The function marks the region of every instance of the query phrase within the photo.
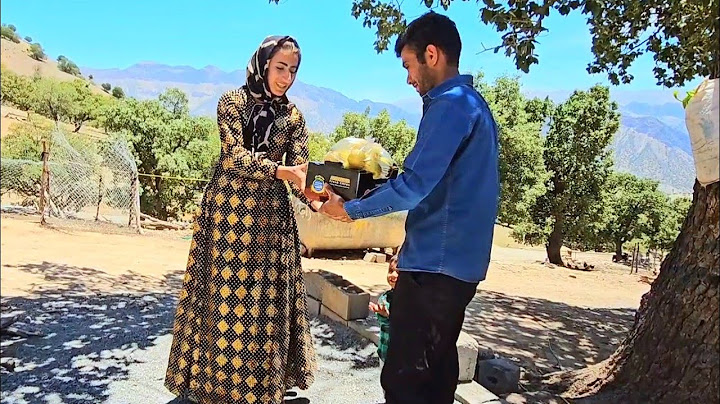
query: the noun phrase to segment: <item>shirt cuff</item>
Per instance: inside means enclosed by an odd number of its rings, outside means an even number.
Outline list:
[[[352,200],[344,202],[343,206],[346,212],[351,219],[356,220],[363,218],[362,213],[358,205],[358,200]]]

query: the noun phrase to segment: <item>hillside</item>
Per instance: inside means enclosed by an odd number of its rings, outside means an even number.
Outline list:
[[[100,82],[107,82],[122,87],[129,96],[140,98],[154,98],[166,88],[176,87],[186,92],[190,99],[190,106],[192,114],[214,116],[216,112],[217,100],[223,92],[241,86],[245,81],[245,70],[225,72],[213,66],[197,69],[187,66],[171,66],[149,62],[142,62],[124,69],[103,69],[81,68],[87,74],[91,74]],[[404,119],[412,126],[418,126],[420,118],[419,112],[414,114],[395,105],[375,102],[368,100],[357,101],[331,89],[320,87],[297,81],[287,95],[296,103],[303,112],[310,128],[316,131],[328,132],[333,130],[341,120],[345,112],[362,112],[369,107],[372,116],[386,108],[394,120]]]
[[[30,76],[34,75],[36,71],[42,76],[64,81],[71,81],[79,78],[59,70],[57,66],[57,62],[49,56],[45,61],[38,61],[32,58],[29,53],[30,44],[22,39],[19,44],[3,38],[1,40],[1,47],[0,60],[3,66],[19,75]],[[106,94],[97,83],[92,83],[91,85],[94,92],[99,93]],[[88,73],[82,71],[84,75],[82,79],[86,79]]]
[[[661,189],[665,192],[673,194],[678,193],[688,193],[692,191],[695,177],[694,164],[692,155],[679,148],[670,146],[655,137],[627,127],[622,127],[616,135],[613,142],[615,168],[619,171],[631,173],[639,177],[653,179],[661,182]]]

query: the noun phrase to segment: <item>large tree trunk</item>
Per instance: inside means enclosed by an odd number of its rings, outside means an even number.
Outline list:
[[[550,263],[563,266],[564,264],[562,260],[561,253],[561,249],[563,242],[563,229],[564,221],[562,216],[556,217],[552,233],[550,234],[546,248],[548,259]]]
[[[617,257],[618,261],[620,261],[622,256],[623,250],[623,242],[621,241],[616,241],[615,244],[615,253]]]
[[[578,372],[581,376],[568,391],[571,396],[600,398],[609,394],[620,394],[621,402],[656,403],[717,403],[720,393],[720,355],[718,351],[720,332],[719,315],[720,251],[719,199],[720,183],[715,183],[704,189],[696,182],[693,204],[671,251],[661,266],[660,273],[647,294],[643,296],[633,328],[628,337],[608,360],[596,367],[595,372]]]

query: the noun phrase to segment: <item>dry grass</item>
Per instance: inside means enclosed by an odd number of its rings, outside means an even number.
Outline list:
[[[53,78],[64,81],[71,81],[79,78],[59,70],[56,61],[48,58],[44,61],[38,61],[32,58],[29,52],[30,44],[23,40],[19,43],[15,43],[2,37],[0,60],[3,66],[16,74],[26,76],[31,76],[38,70],[43,77]],[[108,94],[98,85],[93,83],[92,87],[93,91],[100,94]]]

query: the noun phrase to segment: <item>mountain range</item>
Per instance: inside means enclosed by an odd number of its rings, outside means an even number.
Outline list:
[[[691,193],[695,176],[689,137],[684,122],[684,110],[679,102],[658,103],[648,98],[647,102],[635,100],[621,106],[621,127],[613,142],[615,168],[619,170],[659,181],[664,192],[671,193]],[[171,66],[150,62],[142,62],[124,69],[104,69],[82,68],[84,74],[93,76],[95,82],[102,83],[107,82],[123,88],[128,95],[141,99],[154,98],[167,88],[176,87],[188,93],[191,112],[196,115],[214,116],[218,98],[223,92],[241,85],[245,82],[245,70],[226,72],[212,66],[199,69],[187,66]],[[411,127],[417,127],[421,117],[420,103],[407,100],[394,104],[362,100],[354,100],[334,90],[297,81],[287,94],[303,112],[309,128],[314,131],[331,132],[342,120],[342,116],[347,112],[362,112],[369,108],[372,116],[386,108],[393,120],[405,120]],[[532,93],[527,95],[538,96],[543,94]]]

